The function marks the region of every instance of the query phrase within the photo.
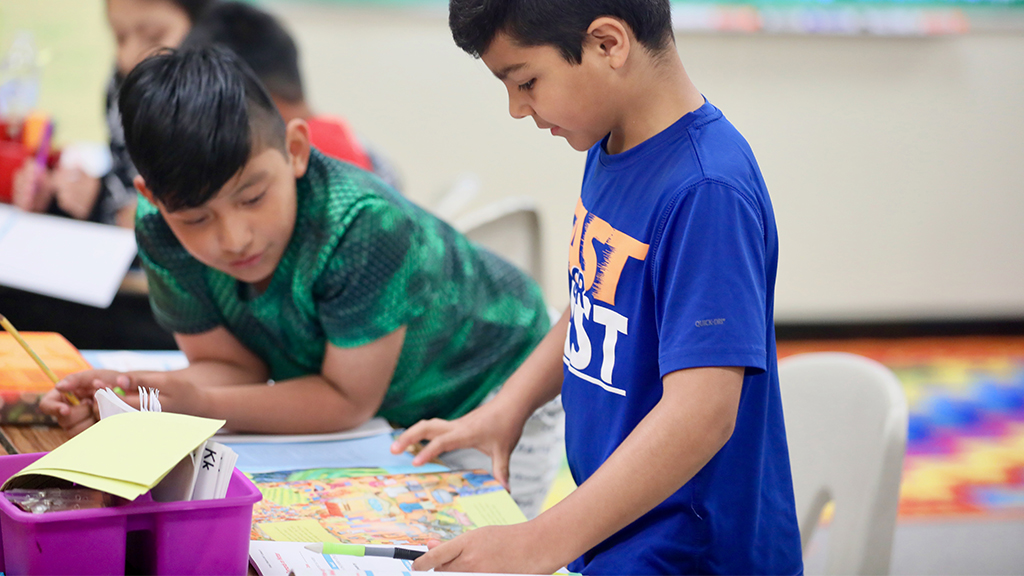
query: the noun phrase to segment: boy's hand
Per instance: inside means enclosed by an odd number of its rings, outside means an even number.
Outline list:
[[[435,418],[418,422],[400,435],[391,446],[391,452],[396,455],[406,450],[409,446],[427,439],[428,444],[420,450],[413,460],[413,464],[418,466],[430,461],[443,453],[462,448],[476,448],[492,457],[492,474],[507,490],[509,460],[512,452],[521,435],[526,418],[518,419],[514,411],[504,408],[497,397],[462,417],[451,421]]]
[[[89,217],[97,201],[100,189],[100,183],[98,179],[87,174],[79,168],[60,168],[55,171],[52,179],[58,206],[65,212],[77,219],[84,220]]]
[[[101,369],[87,370],[71,374],[59,381],[55,386],[56,390],[62,393],[70,393],[75,395],[79,400],[92,399],[96,391],[102,388],[126,387],[130,380],[128,374],[113,370]]]
[[[46,211],[55,193],[53,179],[50,171],[37,165],[34,158],[28,158],[13,176],[12,183],[12,196],[11,200],[14,205],[26,211],[40,213]]]
[[[69,403],[60,391],[55,388],[47,392],[40,401],[39,407],[41,412],[54,417],[59,425],[72,437],[76,435],[98,421],[99,418],[91,398],[81,399],[78,405],[74,406]]]
[[[127,382],[127,377],[119,372],[108,370],[89,370],[69,375],[62,380],[40,400],[40,411],[54,417],[62,428],[71,436],[77,435],[99,420],[98,411],[93,399],[96,390],[105,387],[111,387]],[[73,393],[81,402],[76,406],[70,405],[64,393]]]
[[[429,551],[414,561],[412,568],[417,571],[431,570],[458,572],[519,573],[550,574],[562,566],[561,562],[549,560],[551,553],[544,550],[532,521],[508,526],[487,526],[472,530],[444,543],[432,542],[428,544]]]
[[[183,378],[177,377],[174,372],[147,371],[129,372],[130,381],[121,387],[131,395],[131,404],[137,408],[139,403],[138,394],[139,388],[145,387],[159,390],[159,400],[163,411],[198,416],[202,416],[207,405],[206,390]]]

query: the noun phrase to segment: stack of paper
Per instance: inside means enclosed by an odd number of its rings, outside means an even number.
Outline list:
[[[238,456],[231,448],[213,440],[207,439],[180,461],[152,491],[153,499],[161,502],[218,499],[225,496]],[[113,415],[138,411],[127,403],[109,388],[104,388],[97,391],[94,397],[97,403],[101,421]],[[143,407],[143,411],[160,412],[159,391],[154,389],[140,388],[140,402]]]
[[[94,395],[101,419],[115,414],[139,411],[129,405],[119,396],[115,392],[108,388],[103,388],[96,391]],[[161,412],[162,408],[159,399],[159,390],[151,388],[139,388],[141,411],[156,412]]]
[[[223,498],[226,494],[229,481],[238,456],[227,446],[209,439],[200,450],[200,457],[197,467],[197,478],[190,500],[201,500]]]
[[[224,424],[224,420],[215,420],[179,414],[158,412],[127,412],[105,418],[8,479],[0,489],[43,487],[57,478],[133,500],[156,486],[184,459],[205,442]]]

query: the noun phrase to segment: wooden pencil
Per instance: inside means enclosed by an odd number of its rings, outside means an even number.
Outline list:
[[[30,347],[17,330],[4,315],[0,314],[0,323],[7,332],[11,334],[56,386],[60,379],[57,376]],[[62,392],[65,398],[73,405],[79,405],[80,402],[74,394],[70,392]]]

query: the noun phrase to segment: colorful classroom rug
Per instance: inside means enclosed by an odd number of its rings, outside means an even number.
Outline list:
[[[901,521],[911,520],[1024,518],[1024,337],[957,337],[941,338],[880,339],[778,342],[779,358],[799,353],[818,351],[839,351],[855,353],[877,360],[892,369],[901,381],[907,397],[909,410],[908,441],[905,459],[899,511]],[[575,485],[564,464],[544,506],[549,507],[571,492]]]
[[[841,351],[859,354],[876,360],[892,369],[902,383],[909,407],[908,437],[899,508],[900,520],[937,519],[943,517],[990,519],[999,517],[1024,518],[1024,337],[957,337],[790,342],[778,342],[779,357],[810,351]]]

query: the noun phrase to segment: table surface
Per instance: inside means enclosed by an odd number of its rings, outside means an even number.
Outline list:
[[[69,439],[67,433],[58,426],[30,425],[19,425],[7,424],[0,426],[0,450],[7,454],[42,452],[48,452],[59,446]]]

